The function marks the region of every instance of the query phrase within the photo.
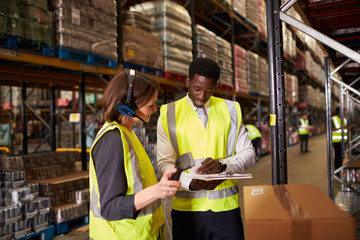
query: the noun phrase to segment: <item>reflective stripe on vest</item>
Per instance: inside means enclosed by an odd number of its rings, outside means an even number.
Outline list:
[[[231,196],[238,194],[238,185],[227,188],[218,190],[209,191],[203,190],[191,192],[185,191],[179,191],[176,195],[176,197],[183,198],[203,198],[207,197],[211,200],[214,200],[223,198]]]
[[[308,129],[307,128],[309,125],[307,118],[305,121],[302,117],[300,120],[300,122],[301,124],[299,128],[299,134],[301,135],[305,135],[309,133]]]
[[[94,167],[94,163],[92,157],[93,148],[102,135],[111,130],[118,128],[122,136],[124,151],[124,165],[128,186],[126,195],[131,195],[157,182],[155,173],[148,170],[153,170],[150,160],[146,156],[145,150],[141,151],[143,148],[135,136],[131,136],[132,133],[116,123],[109,124],[105,123],[103,127],[96,136],[93,146],[90,151],[90,229],[90,238],[97,239],[157,239],[161,233],[161,227],[164,223],[164,216],[160,199],[143,208],[138,215],[136,219],[126,219],[114,221],[108,221],[101,216],[101,209],[99,195],[99,191],[97,183],[96,171]],[[130,140],[129,135],[135,140]],[[126,156],[131,157],[126,160]],[[139,163],[143,165],[141,168]]]
[[[225,158],[234,154],[235,146],[241,122],[241,113],[239,105],[232,101],[212,97],[208,115],[209,115],[207,128],[200,127],[201,121],[198,121],[196,112],[191,108],[185,97],[175,102],[163,106],[161,110],[161,121],[174,149],[178,156],[187,152],[191,151],[195,159],[195,163],[201,163],[205,157],[211,157],[215,159],[220,159]],[[219,211],[230,210],[238,207],[238,192],[237,181],[229,180],[224,182],[212,191],[196,191],[192,192],[184,191],[178,191],[174,198],[173,204],[173,208],[177,210],[190,211],[204,211],[211,210],[216,212]],[[187,122],[193,122],[193,124],[187,124]],[[216,139],[216,143],[212,142]],[[209,142],[209,147],[206,146]],[[222,201],[217,203],[216,201]]]
[[[261,138],[262,136],[260,132],[255,126],[250,124],[246,124],[245,127],[247,130],[250,140],[254,140],[256,138]]]
[[[341,142],[342,137],[341,130],[341,121],[340,117],[336,115],[336,116],[331,117],[334,124],[334,127],[338,129],[339,130],[332,131],[332,142]],[[344,128],[344,140],[346,143],[348,139],[347,134],[347,130],[348,129]],[[348,126],[347,125],[347,121],[345,118],[343,122],[344,123],[344,127]]]

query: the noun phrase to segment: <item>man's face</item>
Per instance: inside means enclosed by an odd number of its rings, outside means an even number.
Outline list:
[[[190,81],[189,76],[186,80],[186,85],[188,88],[189,93],[189,97],[192,101],[195,107],[202,108],[212,95],[215,89],[216,85],[216,80],[211,78],[209,78],[195,74],[193,79],[194,80]]]

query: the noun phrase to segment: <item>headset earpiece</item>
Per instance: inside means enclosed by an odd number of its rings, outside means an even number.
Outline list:
[[[145,121],[137,115],[136,114],[132,106],[137,106],[134,104],[132,104],[133,87],[135,79],[135,70],[133,69],[128,70],[130,71],[126,71],[128,79],[129,85],[128,89],[127,96],[125,103],[122,101],[117,101],[114,105],[114,110],[119,112],[124,115],[130,117],[134,117],[138,118],[147,125],[146,121]]]
[[[129,117],[136,117],[135,111],[128,106],[123,103],[122,101],[117,101],[119,102],[116,102],[114,106],[114,110],[120,112],[120,113],[125,115]]]
[[[121,101],[117,101],[114,106],[114,110],[119,112],[129,117],[136,117],[135,111],[133,109],[133,105],[136,105],[132,103],[133,87],[135,79],[135,70],[133,69],[128,70],[130,71],[126,71],[128,79],[129,86],[128,87],[127,97],[125,102]]]

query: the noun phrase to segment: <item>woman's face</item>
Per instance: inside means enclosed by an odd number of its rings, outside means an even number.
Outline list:
[[[145,121],[148,122],[149,122],[151,116],[153,112],[154,112],[157,110],[156,101],[158,96],[158,92],[157,89],[149,101],[143,106],[135,110],[136,114]],[[135,122],[140,122],[141,120],[137,118],[136,117],[137,121]]]

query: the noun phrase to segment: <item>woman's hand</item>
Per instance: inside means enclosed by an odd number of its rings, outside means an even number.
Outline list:
[[[176,173],[177,169],[175,168],[174,168],[165,171],[161,179],[157,185],[157,191],[161,198],[164,198],[175,195],[179,189],[181,185],[182,184],[178,181],[173,180],[169,180],[172,174]]]

